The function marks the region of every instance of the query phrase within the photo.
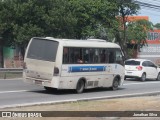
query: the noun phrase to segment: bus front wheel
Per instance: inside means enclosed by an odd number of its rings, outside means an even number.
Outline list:
[[[78,93],[82,93],[84,89],[85,85],[85,84],[84,80],[79,80],[76,87],[76,92]]]
[[[119,81],[118,77],[115,77],[113,81],[111,89],[113,90],[117,90],[119,86]]]

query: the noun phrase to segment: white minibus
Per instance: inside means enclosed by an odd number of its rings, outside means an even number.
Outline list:
[[[114,43],[108,42],[104,40],[98,39],[76,40],[72,39],[58,39],[51,37],[44,37],[46,38],[38,37],[33,37],[30,41],[26,50],[24,61],[24,70],[23,75],[24,81],[33,84],[44,86],[45,89],[49,91],[55,89],[74,89],[78,93],[82,93],[84,89],[94,88],[99,87],[109,87],[115,90],[123,83],[125,74],[124,67],[123,54],[122,54],[120,46]]]

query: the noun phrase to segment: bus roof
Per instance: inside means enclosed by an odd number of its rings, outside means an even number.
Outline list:
[[[40,38],[42,37],[33,37],[36,38],[50,40],[56,41],[60,43],[62,46],[71,47],[71,46],[78,47],[94,47],[101,48],[106,47],[111,48],[115,47],[113,48],[120,48],[120,46],[118,44],[110,42],[105,41],[107,40],[97,39],[88,39],[84,40],[72,39],[61,39],[50,37]]]

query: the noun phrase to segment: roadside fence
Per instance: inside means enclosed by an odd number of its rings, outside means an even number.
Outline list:
[[[23,69],[24,68],[0,68],[0,79],[14,78],[21,77],[22,77]]]

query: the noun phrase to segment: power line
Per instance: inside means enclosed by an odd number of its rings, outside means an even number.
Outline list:
[[[158,13],[160,10],[160,6],[158,5],[153,4],[149,3],[147,3],[135,0],[137,1],[134,2],[140,5],[140,6],[146,8],[150,9],[154,10],[152,9],[157,10]]]
[[[160,2],[160,0],[151,0],[153,1]]]
[[[160,13],[160,7],[159,3],[160,5],[160,0],[158,2],[157,0],[147,1],[144,2],[139,0],[135,0],[135,3],[140,5],[140,6],[143,11],[144,9],[148,10],[143,13],[148,14],[148,12],[151,13],[152,16],[159,17],[160,15],[160,14],[157,13]]]
[[[147,10],[146,14],[147,13],[151,13],[152,15],[156,15],[160,16],[160,14],[157,10],[156,13],[148,9]],[[140,9],[143,10],[144,12],[144,9]]]
[[[151,4],[152,2],[152,5],[156,5],[160,3],[160,0],[144,0],[146,1],[142,0],[134,0],[136,1],[144,3],[150,3]]]
[[[140,5],[152,8],[159,9],[160,7],[159,5],[156,5],[148,3],[137,1],[135,2],[138,3]]]

